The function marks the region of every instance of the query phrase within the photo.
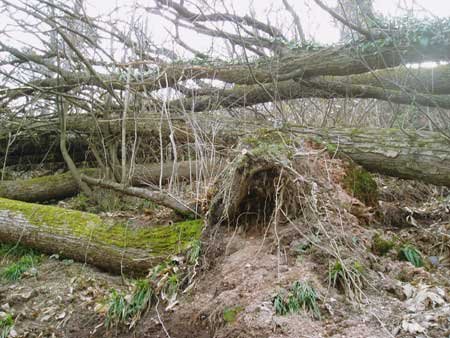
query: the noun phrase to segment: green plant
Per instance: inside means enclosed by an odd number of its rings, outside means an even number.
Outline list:
[[[188,260],[189,264],[194,265],[197,263],[201,253],[201,241],[199,240],[194,240],[191,245],[191,247],[188,253]]]
[[[312,246],[313,242],[308,240],[307,241],[303,241],[297,244],[294,248],[295,253],[300,254],[298,255],[304,254],[310,250]]]
[[[33,255],[35,254],[33,250],[27,247],[22,246],[18,244],[8,244],[0,243],[0,256],[10,256],[19,257],[27,255]]]
[[[116,328],[120,324],[126,322],[127,316],[127,302],[124,294],[113,289],[110,294],[108,305],[108,310],[106,314],[105,323],[106,327],[110,328],[115,326]]]
[[[242,306],[235,306],[233,307],[225,308],[223,312],[223,318],[226,323],[233,323],[236,319],[237,315],[243,310]]]
[[[14,320],[11,314],[7,314],[2,317],[0,317],[0,338],[5,338],[9,337],[10,332],[14,325]]]
[[[373,206],[377,204],[378,198],[378,187],[376,182],[373,178],[371,174],[362,168],[353,165],[349,167],[343,180],[344,186],[346,190],[352,193],[352,195],[367,205]]]
[[[80,193],[71,199],[70,207],[73,209],[83,211],[88,211],[91,205],[91,204],[90,200],[88,196],[81,192],[82,193]]]
[[[0,277],[6,280],[11,281],[16,281],[22,278],[23,274],[27,271],[32,267],[36,265],[39,257],[32,255],[26,255],[22,257],[16,262],[11,264],[3,269],[0,274]]]
[[[399,249],[399,258],[403,260],[407,260],[408,261],[416,267],[422,267],[424,264],[423,260],[422,255],[419,250],[414,247],[411,245],[405,245]]]
[[[292,297],[299,306],[299,308],[302,308],[313,313],[314,318],[320,318],[320,311],[317,303],[318,297],[316,292],[314,288],[307,283],[303,283],[296,281],[292,288]]]
[[[176,273],[172,273],[167,280],[165,288],[165,292],[170,296],[175,295],[173,294],[177,293],[179,285],[179,279],[177,274]]]
[[[275,313],[278,315],[284,315],[290,312],[287,304],[285,300],[286,298],[285,293],[286,295],[286,291],[283,289],[274,297],[273,302],[273,304],[275,309]]]
[[[360,298],[361,293],[361,289],[363,285],[363,278],[364,268],[362,264],[357,261],[347,264],[340,260],[338,260],[329,266],[328,276],[329,284],[335,287],[340,288],[351,298]]]
[[[144,279],[140,279],[135,282],[135,288],[130,301],[127,306],[127,310],[126,314],[127,318],[132,318],[135,320],[139,319],[142,313],[146,311],[152,304],[155,299],[154,291],[149,281]]]
[[[156,296],[155,292],[149,280],[143,279],[139,279],[134,282],[133,291],[129,297],[122,292],[118,292],[117,290],[113,289],[110,294],[108,304],[108,310],[105,319],[105,324],[107,328],[116,327],[122,324],[130,324],[131,328],[140,319],[142,314],[155,302]]]
[[[315,289],[306,282],[295,281],[291,288],[289,292],[283,289],[274,297],[273,302],[274,307],[277,315],[285,315],[289,313],[296,313],[302,309],[306,311],[311,312],[316,319],[320,319],[320,311],[317,303],[318,297]]]
[[[394,246],[396,244],[391,240],[387,240],[383,238],[380,234],[377,233],[373,236],[372,241],[372,251],[376,254],[382,256],[389,252]]]
[[[330,265],[329,270],[329,281],[332,286],[335,287],[341,279],[343,279],[345,275],[344,269],[342,264],[340,261],[336,261],[333,265]]]

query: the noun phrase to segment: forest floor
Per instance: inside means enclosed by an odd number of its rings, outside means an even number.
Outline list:
[[[437,188],[391,179],[378,179],[384,222],[371,222],[363,216],[348,218],[336,231],[345,231],[362,250],[346,253],[351,260],[343,259],[341,263],[349,263],[347,271],[330,259],[325,247],[291,223],[279,224],[275,232],[262,226],[249,229],[220,227],[207,229],[202,239],[203,254],[193,283],[185,292],[180,292],[168,310],[163,302],[145,313],[135,327],[115,326],[108,328],[104,326],[108,300],[113,290],[126,294],[131,291],[132,282],[124,276],[114,276],[91,267],[53,255],[49,257],[23,249],[1,247],[0,253],[0,337],[5,333],[9,314],[13,319],[14,325],[9,328],[9,337],[160,337],[184,338],[267,337],[273,338],[328,337],[433,337],[450,337],[450,216],[447,200]],[[287,300],[296,281],[312,286],[317,296],[315,300],[320,316],[307,306],[281,315],[274,302],[275,298]],[[163,210],[158,212],[147,211],[134,216],[136,222],[164,224],[170,220],[172,214]],[[6,269],[14,272],[27,257],[32,261],[20,274],[17,280],[4,278]],[[410,250],[408,259],[405,247],[416,250],[418,257]],[[338,233],[330,233],[329,242],[333,242]],[[116,213],[115,217],[130,217],[127,213]],[[337,243],[336,249],[347,255]]]

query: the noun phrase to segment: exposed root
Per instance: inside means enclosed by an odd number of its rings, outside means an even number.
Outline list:
[[[339,264],[339,269],[335,274],[330,283],[340,287],[350,299],[360,301],[365,297],[362,290],[366,276],[363,272],[367,257],[365,232],[360,230],[357,219],[350,212],[353,205],[360,202],[347,194],[341,185],[345,176],[345,169],[340,160],[330,159],[325,151],[317,150],[305,142],[287,143],[279,131],[264,131],[255,139],[245,140],[240,146],[240,152],[218,180],[219,191],[212,202],[208,217],[208,224],[225,224],[245,229],[258,228],[265,228],[264,239],[271,233],[276,248],[278,260],[287,259],[283,246],[288,245],[296,238],[302,238],[317,248],[326,261],[326,265]],[[291,234],[287,238],[290,243],[285,243],[282,233],[287,231]],[[292,232],[286,229],[295,229],[297,235],[292,237]]]

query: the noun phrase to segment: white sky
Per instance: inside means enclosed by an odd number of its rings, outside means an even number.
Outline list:
[[[291,5],[296,9],[301,18],[302,24],[309,38],[313,38],[322,43],[330,43],[337,42],[339,38],[339,31],[336,27],[330,16],[321,9],[311,0],[290,0]],[[404,14],[406,9],[410,10],[413,9],[416,16],[427,16],[450,17],[450,0],[375,0],[374,5],[376,11],[389,16],[396,16]],[[286,13],[281,16],[276,13],[278,9],[284,9],[282,0],[225,0],[237,14],[242,15],[249,13],[249,8],[254,7],[258,19],[264,21],[268,17],[272,22],[284,25],[287,29],[292,23],[291,18]],[[139,5],[152,6],[154,1],[148,0],[88,0],[91,13],[108,12],[116,5],[121,6],[125,5],[132,6],[135,2]],[[165,29],[165,24],[157,17],[152,17],[152,23],[151,30],[153,38],[160,43],[170,44],[171,40]],[[210,47],[210,41],[206,39],[202,36],[191,32],[181,32],[183,39],[195,47],[201,49]],[[337,5],[337,0],[325,0],[326,4],[333,7]],[[217,1],[211,0],[211,4]]]
[[[295,7],[300,17],[308,38],[312,38],[321,43],[332,43],[338,41],[339,31],[329,15],[321,9],[311,0],[290,0],[291,5]],[[427,16],[450,17],[450,0],[375,0],[375,10],[385,15],[396,16],[405,14],[405,9],[414,9],[414,14],[418,16]],[[275,25],[280,25],[289,30],[292,24],[292,19],[283,9],[282,0],[225,0],[238,15],[248,14],[251,6],[255,9],[256,17],[263,22],[268,18]],[[131,8],[135,2],[138,7],[153,6],[153,0],[86,0],[88,7],[88,14],[95,16],[110,12],[115,6],[122,8],[114,15],[122,20],[129,20],[131,16]],[[170,25],[157,16],[149,16],[149,32],[155,42],[171,49],[176,47],[166,30]],[[182,39],[195,48],[205,51],[211,44],[211,40],[201,35],[186,31],[181,31]],[[13,40],[22,40],[30,42],[30,38],[22,34],[14,34],[10,38],[2,41],[9,43],[18,43]],[[0,30],[11,22],[7,16],[0,14]],[[336,0],[323,0],[330,6],[336,6]],[[215,3],[215,0],[211,0],[211,4]]]

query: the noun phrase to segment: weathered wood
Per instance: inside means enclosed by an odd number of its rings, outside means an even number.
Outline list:
[[[353,128],[332,128],[328,129],[306,128],[291,126],[286,129],[302,138],[309,138],[324,144],[331,152],[342,153],[349,157],[369,171],[380,173],[385,175],[407,179],[419,180],[431,184],[450,187],[450,140],[440,133],[436,132],[409,130],[365,128],[361,129]]]
[[[371,129],[337,128],[324,129],[314,128],[306,128],[290,125],[284,131],[295,135],[290,137],[312,139],[323,144],[332,151],[337,151],[345,154],[368,170],[395,177],[418,180],[437,185],[450,186],[450,161],[449,140],[440,133],[434,132],[391,129]],[[67,197],[75,194],[79,191],[68,174],[57,176],[26,181],[5,181],[0,183],[0,196],[25,201],[42,201]],[[160,164],[148,166],[137,166],[131,184],[136,185],[159,182]],[[196,164],[187,162],[179,162],[176,168],[178,177],[190,177]],[[163,164],[163,180],[167,179],[172,173],[173,164]]]
[[[16,200],[30,202],[42,202],[50,200],[57,200],[62,199],[76,195],[79,191],[79,187],[69,171],[65,173],[49,176],[44,176],[26,180],[0,181],[0,197]],[[96,173],[96,169],[80,169],[82,173],[91,175]]]
[[[137,273],[143,273],[169,256],[177,254],[188,248],[191,242],[199,238],[203,224],[202,220],[187,221],[167,226],[135,229],[124,224],[119,224],[101,218],[97,215],[51,206],[33,204],[0,198],[0,242],[7,243],[18,243],[49,254],[57,253],[65,257],[95,265],[102,269],[118,273],[124,272]]]
[[[79,187],[69,172],[66,173],[25,180],[4,181],[0,181],[0,197],[29,202],[42,202],[50,200],[57,200],[62,199],[76,195],[79,191]],[[132,184],[139,186],[146,185],[150,183],[157,184],[161,178],[164,183],[173,175],[179,179],[196,179],[196,169],[199,163],[195,161],[183,161],[175,163],[165,163],[161,166],[160,164],[142,165],[137,165],[132,176]],[[80,173],[84,175],[98,177],[99,170],[91,168],[89,169],[80,169]]]
[[[101,179],[97,179],[83,175],[81,176],[82,180],[87,184],[113,190],[123,194],[143,198],[171,209],[178,213],[178,214],[190,217],[196,214],[195,207],[188,206],[189,204],[170,194],[159,190],[155,190],[130,186],[123,186],[125,185],[113,181]]]

